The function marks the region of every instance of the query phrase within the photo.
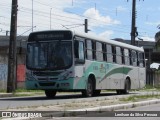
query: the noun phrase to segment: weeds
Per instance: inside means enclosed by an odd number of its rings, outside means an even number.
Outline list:
[[[130,101],[135,102],[141,100],[143,100],[151,98],[160,98],[160,95],[156,95],[152,94],[153,95],[145,95],[135,96],[131,96],[127,98],[122,98],[118,100],[122,101]]]

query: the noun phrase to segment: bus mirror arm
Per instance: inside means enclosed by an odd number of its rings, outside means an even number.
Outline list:
[[[86,62],[84,61],[86,60],[82,59],[75,58],[75,64],[84,64]]]

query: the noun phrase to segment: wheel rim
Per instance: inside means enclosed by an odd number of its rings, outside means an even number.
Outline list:
[[[87,88],[88,96],[92,96],[92,92],[93,90],[91,79],[90,81],[89,79]]]
[[[129,85],[129,81],[127,80],[125,85],[125,89],[126,93],[129,93],[130,86]]]

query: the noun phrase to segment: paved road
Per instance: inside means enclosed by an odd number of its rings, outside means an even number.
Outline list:
[[[10,98],[12,97],[4,98],[0,98],[0,109],[18,108],[22,107],[39,106],[52,105],[64,103],[68,103],[84,101],[90,101],[100,99],[98,100],[103,99],[108,98],[106,99],[121,98],[119,97],[123,98],[126,97],[130,95],[136,94],[140,94],[138,92],[136,93],[132,93],[128,95],[118,95],[115,93],[103,93],[99,96],[98,97],[84,98],[80,95],[82,94],[76,94],[62,95],[58,95],[53,99],[48,99],[44,96],[25,97],[16,97]]]
[[[57,95],[54,99],[48,99],[44,96],[25,97],[4,98],[0,98],[0,109],[19,108],[22,107],[28,107],[35,106],[33,107],[39,106],[56,105],[57,103],[60,104],[66,103],[79,102],[87,101],[100,100],[110,99],[110,100],[118,98],[123,98],[133,95],[148,94],[148,91],[147,93],[145,92],[132,92],[131,94],[125,95],[118,95],[115,93],[102,93],[100,96],[96,97],[84,98],[80,95],[82,94],[71,94],[67,95],[61,94]],[[156,95],[158,93],[157,91]]]
[[[59,118],[61,117],[57,118],[59,117],[55,118],[57,117],[50,119],[45,119],[48,120],[98,120],[96,119],[101,120],[160,120],[160,117],[106,117],[106,114],[109,114],[105,112],[103,113],[95,114],[93,115],[98,117],[90,117],[86,116],[76,117],[67,117]],[[153,104],[155,105],[143,106],[134,108],[125,110],[118,110],[119,113],[124,112],[124,114],[127,113],[133,113],[135,114],[136,112],[137,116],[139,116],[143,113],[143,116],[146,112],[147,113],[147,111],[151,111],[152,112],[147,114],[158,114],[160,115],[160,104]]]
[[[117,93],[106,93],[102,94],[100,95],[102,96],[90,98],[84,98],[80,95],[82,94],[76,94],[62,95],[58,95],[53,99],[48,99],[44,96],[24,97],[2,98],[0,98],[0,109],[5,109],[21,107],[35,106],[48,105],[54,105],[58,103],[58,104],[65,103],[70,102],[68,103],[75,101],[73,102],[77,101],[81,101],[85,100],[86,101],[90,101],[94,99],[103,99],[107,97],[108,99],[112,99],[112,97],[119,97],[119,96],[115,94]]]

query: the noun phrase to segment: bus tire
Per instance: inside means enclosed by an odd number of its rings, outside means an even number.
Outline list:
[[[93,82],[91,78],[88,78],[87,87],[83,92],[82,90],[82,96],[87,97],[92,97],[93,95]]]
[[[45,93],[46,97],[50,99],[55,97],[57,91],[53,90],[45,90]]]
[[[128,78],[125,80],[125,83],[123,93],[125,94],[129,94],[130,87],[130,85],[131,87],[130,82]]]

